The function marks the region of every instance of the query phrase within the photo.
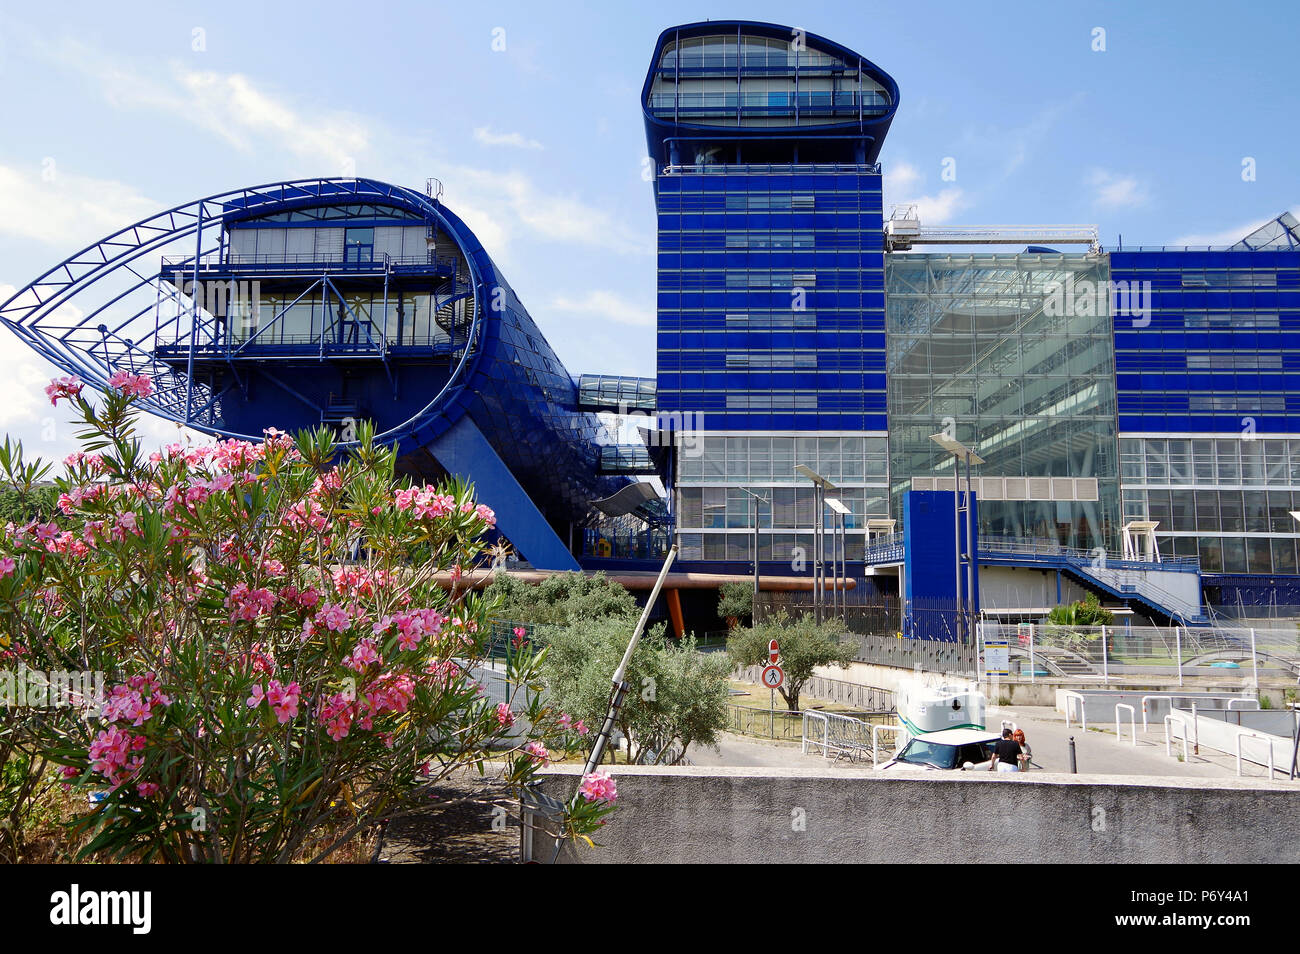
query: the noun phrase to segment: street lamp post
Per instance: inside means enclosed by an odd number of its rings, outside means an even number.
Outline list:
[[[971,467],[985,462],[978,454],[954,438],[940,431],[929,438],[954,457],[954,541],[956,561],[956,621],[958,642],[973,642],[975,629],[974,622],[974,566],[977,549],[971,499]],[[966,490],[964,508],[961,495],[961,466],[965,463]],[[963,509],[966,517],[966,546],[963,551],[961,536],[961,526]],[[963,600],[963,560],[966,568],[966,596]]]
[[[852,512],[839,498],[828,497],[825,502],[832,510],[838,533],[838,541],[832,540],[832,551],[833,607],[842,621],[846,616],[847,606],[847,592],[841,590],[841,578],[847,577],[846,562],[846,516]],[[835,566],[838,558],[838,570]]]
[[[754,624],[757,625],[757,606],[759,598],[760,584],[760,569],[759,565],[760,551],[760,537],[759,533],[760,515],[760,503],[769,502],[767,498],[742,487],[741,490],[753,498],[753,611],[752,615]]]
[[[814,485],[813,558],[813,582],[815,617],[818,623],[823,623],[825,586],[824,547],[824,523],[825,495],[826,491],[837,492],[838,488],[828,480],[807,466],[801,464],[795,466],[795,472],[811,480]]]

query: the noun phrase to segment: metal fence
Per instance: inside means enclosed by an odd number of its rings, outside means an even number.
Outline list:
[[[848,707],[863,713],[886,713],[895,709],[895,693],[891,690],[828,677],[812,676],[801,687],[801,696],[807,699],[814,699]],[[736,670],[735,679],[759,685],[762,666],[752,666]]]
[[[855,634],[850,633],[841,638],[856,643],[855,660],[859,662],[902,668],[950,673],[965,673],[974,674],[979,671],[979,651],[976,645],[937,640]]]
[[[743,735],[776,740],[802,741],[802,713],[785,709],[762,709],[728,703],[730,731]]]
[[[1300,634],[1295,625],[1256,627],[1235,624],[1204,627],[1069,626],[1045,624],[1007,624],[985,621],[980,626],[981,643],[1007,642],[1010,676],[1077,678],[1083,681],[1107,683],[1111,677],[1165,675],[1182,680],[1191,675],[1228,675],[1238,669],[1258,684],[1259,674],[1300,677]]]

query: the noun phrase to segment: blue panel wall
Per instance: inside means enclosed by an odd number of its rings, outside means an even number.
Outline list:
[[[884,431],[886,422],[884,275],[881,176],[866,170],[813,172],[791,165],[789,173],[753,171],[742,165],[714,167],[716,171],[663,175],[658,181],[658,400],[661,411],[701,412],[710,429]]]
[[[904,495],[904,542],[905,546],[904,587],[905,612],[910,616],[911,631],[907,634],[917,638],[952,640],[956,629],[953,620],[957,589],[956,574],[956,549],[954,539],[954,493],[942,491],[907,491]],[[978,565],[976,561],[974,577],[974,610],[978,611],[979,602]],[[973,522],[978,527],[978,502],[972,494]],[[962,547],[966,547],[966,520],[962,521],[960,532]],[[971,595],[963,575],[962,588],[964,600]]]
[[[1119,432],[1183,432],[1241,434],[1247,417],[1259,433],[1300,433],[1300,252],[1288,250],[1227,250],[1209,251],[1145,250],[1113,252],[1110,257],[1113,282],[1150,282],[1150,314],[1137,314],[1122,305],[1114,311]]]

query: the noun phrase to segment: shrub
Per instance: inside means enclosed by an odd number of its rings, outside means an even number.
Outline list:
[[[72,821],[73,832],[90,840],[81,853],[111,859],[226,862],[320,860],[379,822],[425,808],[438,781],[469,767],[485,775],[471,799],[509,804],[547,760],[546,745],[563,731],[561,714],[543,704],[539,690],[543,653],[528,645],[513,646],[506,660],[510,702],[488,700],[477,678],[491,606],[481,595],[435,584],[433,574],[468,567],[479,557],[496,516],[461,482],[417,489],[394,479],[394,450],[375,445],[373,427],[362,427],[357,445],[341,456],[327,428],[293,438],[270,429],[261,445],[229,440],[206,446],[173,445],[146,457],[134,435],[134,401],[152,390],[149,378],[122,373],[99,409],[86,400],[76,379],[56,380],[47,391],[54,403],[66,398],[79,414],[85,449],[64,461],[68,476],[57,481],[59,516],[8,527],[0,552],[0,663],[48,677],[63,672],[99,674],[62,698],[7,709],[0,734],[9,746],[4,767],[55,763],[67,784],[97,799]],[[576,837],[596,829],[610,801],[575,798],[561,833]],[[27,484],[40,469],[7,443],[0,451],[0,469],[11,486]]]
[[[750,616],[753,611],[753,585],[736,582],[722,584],[719,590],[718,611],[719,617],[728,620],[730,626],[740,618]]]
[[[692,744],[712,745],[727,723],[728,665],[721,655],[699,653],[690,637],[678,643],[667,640],[661,625],[647,631],[630,661],[626,679],[631,687],[615,727],[628,739],[630,762],[678,763]],[[625,616],[572,622],[568,627],[544,627],[541,636],[549,644],[542,672],[555,704],[598,729],[605,717],[611,694],[611,679],[625,651],[636,623],[635,617]]]

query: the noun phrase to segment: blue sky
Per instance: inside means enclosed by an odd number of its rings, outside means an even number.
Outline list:
[[[919,202],[925,222],[961,224],[1097,223],[1105,244],[1215,244],[1234,241],[1259,222],[1300,205],[1300,148],[1295,72],[1300,5],[1285,2],[1205,3],[976,4],[952,2],[696,3],[359,3],[10,4],[0,19],[0,286],[21,286],[77,248],[159,209],[250,183],[352,173],[419,187],[428,175],[444,181],[446,202],[475,229],[571,372],[654,373],[654,221],[650,186],[642,177],[645,140],[638,98],[655,37],[667,25],[709,18],[768,19],[831,37],[874,61],[899,81],[901,105],[882,154],[887,202]],[[0,347],[0,429],[35,440],[49,411],[39,390],[52,371],[6,334]],[[944,158],[955,159],[955,180],[941,179]],[[1241,163],[1253,158],[1256,178],[1244,182]],[[1105,51],[1094,50],[1094,29],[1104,29]]]

